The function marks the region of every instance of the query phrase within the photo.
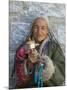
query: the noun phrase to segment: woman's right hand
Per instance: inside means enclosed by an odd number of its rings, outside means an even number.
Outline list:
[[[31,49],[29,53],[28,52],[28,57],[31,62],[34,63],[38,61],[37,58],[38,53],[37,53],[36,49]]]

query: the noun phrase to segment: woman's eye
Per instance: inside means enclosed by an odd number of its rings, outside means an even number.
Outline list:
[[[34,26],[36,27],[33,27],[33,29],[37,29],[39,27]]]
[[[47,26],[45,26],[40,29],[44,30],[47,29]]]
[[[43,27],[40,29],[45,30],[45,27]]]

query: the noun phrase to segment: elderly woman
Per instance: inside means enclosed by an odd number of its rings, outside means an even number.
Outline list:
[[[39,70],[42,63],[44,65],[43,70],[41,76],[42,76],[41,80],[42,78],[41,82],[43,82],[43,85],[44,87],[49,86],[59,86],[63,85],[63,83],[65,80],[65,58],[63,54],[62,50],[57,42],[54,40],[53,39],[50,35],[49,33],[48,24],[46,20],[47,19],[45,19],[41,17],[37,18],[36,18],[33,23],[32,26],[32,33],[30,38],[34,38],[32,39],[36,42],[34,43],[37,43],[36,47],[33,49],[28,50],[27,42],[28,42],[28,41],[18,49],[16,55],[16,70],[18,79],[17,83],[16,88],[23,88],[34,87],[38,87],[38,79],[36,78],[40,77],[38,76],[39,74]],[[37,83],[36,80],[37,79]]]

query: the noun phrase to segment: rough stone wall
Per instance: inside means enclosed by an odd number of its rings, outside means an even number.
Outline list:
[[[10,0],[9,5],[9,75],[10,81],[9,86],[10,88],[14,88],[16,83],[16,73],[13,77],[12,79],[11,75],[12,71],[14,62],[14,59],[17,47],[22,43],[23,43],[23,40],[24,42],[27,36],[28,38],[28,34],[29,36],[32,21],[37,17],[42,16],[42,17],[46,17],[46,18],[49,22],[49,27],[51,31],[51,33],[52,31],[54,35],[57,40],[58,40],[63,51],[65,54],[65,32],[66,34],[65,27],[65,4],[48,3],[40,2],[32,2],[28,1],[30,2],[25,1],[27,2],[23,1],[12,1]]]

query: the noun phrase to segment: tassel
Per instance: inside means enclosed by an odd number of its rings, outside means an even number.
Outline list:
[[[44,64],[41,64],[40,68],[38,69],[37,65],[36,67],[34,77],[34,81],[37,85],[39,87],[43,87],[43,82],[42,77],[44,66]]]
[[[37,83],[38,79],[38,69],[36,64],[36,67],[34,77],[34,82]]]
[[[39,71],[38,83],[38,87],[43,87],[43,82],[42,77],[44,66],[44,64],[41,64]]]

